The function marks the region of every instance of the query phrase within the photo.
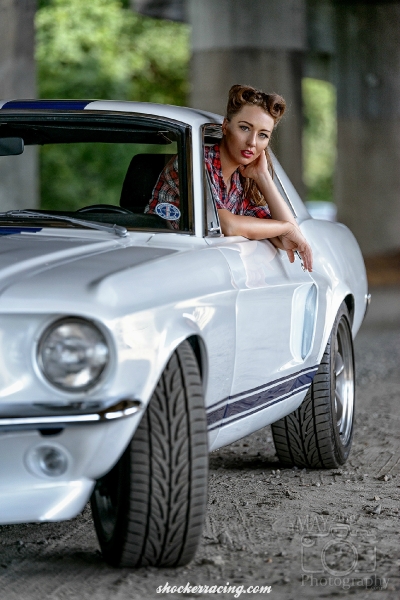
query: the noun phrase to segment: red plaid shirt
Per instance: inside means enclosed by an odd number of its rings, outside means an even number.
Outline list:
[[[205,146],[204,150],[205,162],[210,176],[213,194],[218,209],[226,209],[234,214],[241,215],[251,216],[259,218],[271,218],[270,212],[267,206],[258,206],[252,203],[251,200],[245,197],[238,170],[235,170],[231,177],[231,186],[229,192],[228,191],[222,175],[219,145]]]
[[[206,167],[209,172],[213,195],[217,208],[230,210],[233,214],[251,216],[259,218],[271,218],[270,212],[267,206],[258,206],[252,203],[251,200],[245,197],[239,175],[238,169],[231,175],[231,186],[229,192],[223,179],[221,167],[219,144],[214,146],[204,146],[204,155]],[[178,157],[176,156],[169,161],[160,175],[152,194],[152,198],[145,210],[146,213],[154,213],[156,205],[160,203],[168,202],[173,204],[179,208],[179,188],[178,165]],[[171,221],[172,226],[177,230],[179,227],[178,221]]]
[[[146,213],[155,214],[156,204],[168,202],[179,208],[179,185],[178,162],[178,155],[176,155],[166,164],[157,181],[152,193],[152,198],[144,211]],[[169,221],[174,229],[179,229],[179,220],[174,221]]]

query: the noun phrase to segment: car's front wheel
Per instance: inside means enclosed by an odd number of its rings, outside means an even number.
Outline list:
[[[114,468],[98,481],[91,499],[93,518],[102,553],[107,562],[115,566],[133,567],[146,566],[171,567],[186,564],[193,558],[201,535],[206,506],[208,471],[207,429],[201,380],[196,359],[189,343],[184,341],[172,355],[159,381],[146,411],[128,447]]]
[[[328,343],[318,370],[303,402],[299,408],[286,417],[271,425],[277,456],[281,463],[300,467],[319,468],[336,468],[345,463],[350,453],[353,435],[355,392],[354,359],[352,338],[349,314],[345,303],[342,303],[336,317]]]

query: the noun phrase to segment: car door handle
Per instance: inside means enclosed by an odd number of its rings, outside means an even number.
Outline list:
[[[299,252],[297,251],[295,251],[295,253],[299,259],[301,263],[301,267],[303,271],[306,271],[306,269],[304,265],[304,264]]]

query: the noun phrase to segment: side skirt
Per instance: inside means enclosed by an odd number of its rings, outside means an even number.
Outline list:
[[[219,429],[218,435],[209,449],[214,450],[244,437],[259,429],[264,427],[289,414],[301,404],[312,381],[319,367],[314,366],[247,391],[229,397],[215,404],[207,409],[208,432]]]

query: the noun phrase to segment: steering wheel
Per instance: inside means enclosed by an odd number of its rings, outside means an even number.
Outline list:
[[[130,215],[134,213],[128,209],[122,207],[109,204],[95,204],[89,206],[83,207],[75,211],[77,213],[111,213],[126,214]]]

